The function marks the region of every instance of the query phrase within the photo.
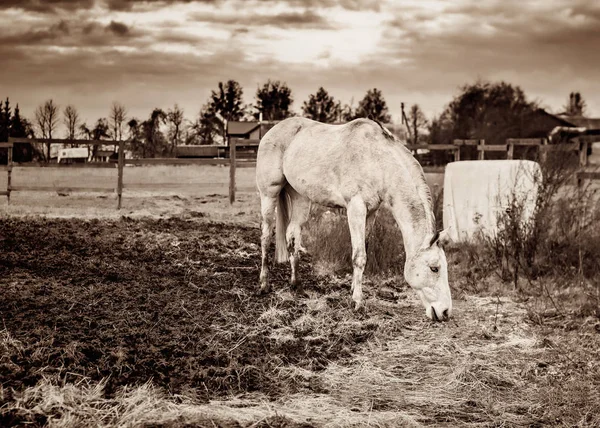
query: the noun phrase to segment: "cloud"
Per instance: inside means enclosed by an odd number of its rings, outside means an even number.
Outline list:
[[[555,2],[541,10],[514,3],[466,5],[448,8],[439,13],[421,12],[418,20],[413,20],[410,12],[389,21],[382,45],[386,57],[403,59],[404,67],[417,73],[414,78],[420,82],[418,75],[429,74],[431,70],[436,70],[440,76],[459,76],[463,78],[476,75],[486,78],[512,78],[536,88],[540,88],[540,83],[549,87],[554,83],[564,87],[568,75],[572,80],[593,79],[600,64],[600,56],[592,54],[600,44],[600,23],[596,9],[591,10],[581,4],[575,10],[568,1],[561,4]]]
[[[20,46],[27,46],[44,44],[49,42],[53,43],[62,38],[70,34],[70,29],[69,25],[66,21],[62,20],[60,22],[39,30],[34,28],[19,33],[7,34],[0,34],[0,45],[6,45],[16,49]]]
[[[439,113],[461,86],[479,79],[502,80],[521,86],[529,97],[560,108],[571,90],[581,91],[592,114],[600,115],[600,83],[597,78],[600,56],[595,54],[600,42],[600,6],[591,1],[515,2],[428,1],[376,2],[365,0],[250,0],[162,1],[98,0],[93,9],[55,9],[57,14],[22,13],[0,6],[0,58],[11,58],[0,70],[0,92],[31,111],[47,97],[60,97],[63,104],[73,102],[94,121],[116,100],[127,102],[129,111],[144,118],[154,106],[166,108],[176,102],[185,107],[188,116],[194,115],[220,80],[237,79],[245,89],[245,102],[252,102],[255,88],[269,79],[286,81],[293,91],[298,112],[303,101],[321,85],[340,101],[357,103],[371,87],[381,88],[394,117],[398,117],[400,102],[420,104],[427,114]],[[91,2],[43,1],[22,1],[17,3],[31,7],[42,3],[74,8]]]
[[[104,0],[109,10],[118,11],[130,11],[137,8],[156,9],[166,7],[175,4],[183,4],[198,3],[215,4],[220,2],[220,0]]]
[[[257,5],[270,5],[277,6],[283,4],[294,8],[315,9],[339,7],[343,9],[355,11],[368,10],[380,10],[380,0],[234,0],[238,8],[247,11],[251,10]],[[154,9],[176,4],[181,4],[200,3],[212,5],[220,5],[230,3],[232,1],[224,0],[105,0],[107,6],[110,10],[127,11],[133,10],[137,8],[147,8]]]
[[[43,25],[35,24],[29,29],[8,33],[0,33],[0,44],[11,50],[13,55],[19,52],[38,55],[49,51],[53,55],[57,55],[66,49],[76,50],[95,49],[113,46],[116,42],[121,46],[125,44],[132,48],[144,48],[144,44],[140,41],[146,34],[139,30],[134,30],[125,24],[112,20],[107,26],[99,22],[82,19],[63,19],[55,23]],[[15,27],[20,29],[23,25]]]
[[[12,8],[20,9],[28,12],[49,13],[55,13],[59,11],[74,11],[82,9],[91,9],[94,5],[94,0],[3,0],[0,3],[0,10]]]
[[[333,8],[338,7],[352,11],[367,11],[365,10],[380,11],[382,1],[378,0],[285,0],[281,1],[277,0],[258,0],[257,3],[285,3],[293,7],[300,7],[310,9]]]
[[[282,12],[274,14],[244,13],[224,13],[220,12],[208,13],[204,12],[191,14],[187,17],[193,21],[224,25],[248,27],[276,27],[278,28],[331,29],[335,27],[322,16],[315,12],[310,10],[305,10],[301,12],[294,11]]]
[[[111,32],[116,35],[121,37],[126,36],[129,34],[129,28],[126,24],[120,23],[122,22],[111,21],[109,25],[106,26],[106,30]]]

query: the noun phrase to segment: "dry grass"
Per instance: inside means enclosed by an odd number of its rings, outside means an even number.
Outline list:
[[[345,363],[331,363],[323,371],[295,366],[282,366],[279,374],[291,384],[305,383],[313,386],[305,391],[291,393],[273,401],[258,392],[203,404],[182,396],[168,396],[150,384],[133,389],[125,388],[109,399],[102,393],[103,385],[83,380],[76,384],[61,384],[55,380],[45,380],[17,395],[3,413],[17,415],[23,420],[43,422],[52,427],[102,426],[184,426],[188,424],[201,426],[301,426],[347,427],[352,426],[394,427],[399,426],[518,426],[556,424],[566,426],[598,426],[600,422],[600,377],[599,340],[592,330],[580,330],[578,334],[541,330],[527,322],[527,309],[507,299],[469,297],[457,303],[457,317],[453,323],[435,324],[420,319],[416,298],[409,294],[406,304],[406,316],[385,316],[395,308],[387,302],[371,301],[369,317],[360,321],[350,313],[341,320],[332,312],[339,310],[326,302],[334,296],[312,296],[307,302],[307,312],[292,328],[310,328],[317,341],[320,333],[332,328],[343,331],[354,323],[377,324],[378,330],[359,352],[351,355]],[[257,329],[262,323],[277,324],[286,311],[276,307],[291,297],[281,292],[273,307],[268,308],[257,321]],[[16,346],[5,332],[3,346]],[[282,331],[275,341],[294,336]]]
[[[145,189],[125,189],[123,193],[122,209],[117,211],[117,197],[115,193],[102,193],[74,192],[62,197],[55,192],[12,192],[11,197],[11,204],[7,205],[4,199],[0,198],[0,215],[38,215],[57,218],[93,218],[116,219],[124,215],[135,218],[148,217],[166,217],[174,215],[184,217],[210,216],[214,220],[225,222],[243,222],[247,224],[258,224],[259,203],[254,192],[238,192],[234,206],[229,206],[228,195],[229,170],[225,167],[215,166],[156,166],[125,168],[124,183],[157,183],[156,187]],[[14,167],[12,185],[39,185],[60,187],[67,186],[116,187],[116,169],[76,168],[50,168]],[[254,187],[254,168],[242,168],[237,170],[237,185],[241,188]],[[6,188],[6,174],[0,174],[0,188]],[[176,186],[161,187],[159,183],[170,183]],[[207,182],[216,184],[206,187]]]
[[[173,166],[159,165],[149,166],[127,166],[124,171],[124,184],[137,183],[155,183],[180,184],[184,187],[194,188],[194,184],[203,184],[210,183],[215,184],[215,188],[222,188],[226,190],[229,182],[229,168],[225,166],[195,165],[177,165]],[[13,167],[12,180],[12,185],[16,186],[35,185],[56,186],[82,186],[117,188],[117,168],[85,168],[21,167]],[[236,177],[239,186],[254,186],[255,168],[238,168]],[[0,187],[6,187],[6,174],[0,174]],[[153,190],[160,190],[160,186]]]
[[[291,319],[288,307],[299,298],[286,289],[276,290],[262,313],[242,333],[247,338],[270,330],[269,339],[278,344],[299,344],[298,337],[323,346],[324,352],[337,345],[342,358],[328,364],[313,356],[293,365],[281,364],[276,373],[289,390],[276,400],[259,391],[204,403],[188,395],[168,395],[150,382],[137,388],[124,388],[111,397],[104,394],[104,384],[83,379],[77,383],[67,383],[51,377],[18,393],[0,387],[1,416],[53,427],[222,426],[310,426],[329,427],[466,426],[600,426],[600,285],[596,277],[571,280],[557,276],[533,278],[525,291],[517,292],[501,281],[476,245],[448,249],[449,275],[455,298],[455,317],[450,323],[434,324],[424,319],[421,304],[398,276],[403,267],[400,235],[388,214],[380,214],[369,245],[369,271],[365,283],[366,311],[358,313],[349,310],[349,279],[340,273],[349,272],[349,237],[344,219],[326,216],[318,209],[306,237],[315,264],[332,290],[308,289],[302,315]],[[258,200],[248,194],[232,209],[224,198],[141,194],[124,201],[129,216],[197,216],[201,213],[212,219],[258,224]],[[3,215],[43,214],[52,216],[109,215],[110,208],[84,208],[90,199],[82,199],[71,206],[35,210],[34,199],[8,208]],[[0,332],[0,370],[16,370],[10,356],[22,352],[22,345],[5,329]],[[336,342],[336,338],[352,337],[362,345],[351,351]],[[234,284],[227,293],[241,301],[254,298]],[[391,286],[397,301],[391,302],[378,299],[378,290]],[[146,245],[159,247],[171,237],[156,235]],[[373,272],[388,272],[386,279],[374,278]],[[221,330],[217,334],[232,335],[230,331]]]

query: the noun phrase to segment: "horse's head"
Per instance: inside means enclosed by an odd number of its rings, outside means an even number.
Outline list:
[[[420,249],[418,250],[416,254],[406,261],[404,273],[405,278],[408,283],[417,293],[425,307],[427,317],[435,321],[448,320],[452,313],[452,302],[450,289],[448,281],[447,260],[441,244],[446,238],[446,234],[444,230],[443,232],[434,234],[436,235]]]

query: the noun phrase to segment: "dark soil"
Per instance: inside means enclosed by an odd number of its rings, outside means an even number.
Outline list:
[[[124,218],[119,221],[101,221],[33,219],[1,219],[0,224],[0,313],[3,335],[0,357],[0,379],[6,396],[36,384],[43,376],[72,383],[83,376],[96,380],[107,379],[106,394],[111,397],[120,386],[141,384],[151,380],[171,393],[184,393],[201,401],[237,393],[260,391],[273,398],[305,388],[321,392],[318,383],[287,379],[279,374],[277,367],[292,365],[318,370],[333,360],[344,358],[371,335],[376,327],[367,323],[339,331],[320,332],[317,340],[310,328],[293,328],[293,321],[307,312],[305,298],[281,299],[273,292],[264,296],[256,295],[260,263],[258,229],[178,219],[139,220]],[[257,323],[258,316],[275,304],[283,313],[280,323],[292,327],[293,340],[279,342],[269,336],[276,326]],[[334,286],[315,276],[304,260],[300,273],[307,290],[330,292]],[[290,269],[287,265],[273,266],[271,278],[275,290],[286,288]],[[340,308],[330,312],[341,319],[351,312],[349,302],[329,299],[327,304]]]

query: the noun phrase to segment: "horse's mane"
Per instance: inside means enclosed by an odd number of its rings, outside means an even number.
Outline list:
[[[425,179],[422,167],[409,151],[410,158],[408,164],[419,197],[423,204],[423,208],[425,212],[426,222],[433,232],[436,230],[436,226],[433,211],[433,203],[430,188]]]
[[[388,129],[384,127],[382,123],[369,114],[368,119],[369,119],[373,121],[379,125],[382,131],[385,138],[391,141],[398,141],[398,140]]]
[[[424,173],[420,164],[408,150],[406,150],[408,156],[410,154],[407,164],[411,174],[415,181],[414,182],[419,198],[422,201],[426,219],[432,230],[436,231],[435,219],[433,213],[433,206],[431,191],[424,177]],[[380,126],[383,136],[390,141],[402,143],[399,139],[386,128],[383,125],[383,124],[374,118],[368,117]],[[437,235],[433,237],[437,240]]]

